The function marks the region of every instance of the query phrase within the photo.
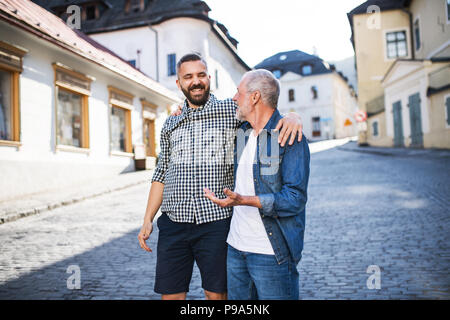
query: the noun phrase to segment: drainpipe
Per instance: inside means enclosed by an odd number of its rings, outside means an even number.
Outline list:
[[[414,42],[413,25],[413,16],[411,12],[408,10],[403,8],[401,9],[404,13],[408,14],[409,18],[410,39],[411,55],[412,60],[416,59],[415,58],[415,46]]]
[[[156,31],[150,24],[149,26],[150,30],[151,30],[154,32],[155,36],[155,45],[156,69],[156,81],[159,82],[159,42],[157,29]]]

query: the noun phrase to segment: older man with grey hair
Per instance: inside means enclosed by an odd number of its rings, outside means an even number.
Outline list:
[[[280,86],[278,80],[267,70],[253,70],[244,75],[233,99],[238,105],[236,117],[244,122],[237,133],[235,148],[234,170],[235,180],[234,191],[224,189],[225,199],[221,199],[208,189],[204,188],[205,196],[221,207],[234,207],[228,239],[227,267],[228,299],[299,299],[299,275],[296,267],[300,260],[303,247],[310,155],[306,139],[297,140],[293,145],[281,146],[277,143],[278,135],[275,129],[277,123],[282,117],[277,108]]]

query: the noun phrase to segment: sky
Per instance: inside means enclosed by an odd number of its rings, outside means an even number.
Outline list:
[[[340,60],[355,55],[350,41],[351,31],[346,13],[365,1],[361,0],[205,0],[211,9],[209,17],[225,25],[229,31],[230,35],[239,41],[238,48],[239,55],[251,68],[265,59],[281,51],[299,50],[312,54],[316,51],[317,55],[326,61]]]

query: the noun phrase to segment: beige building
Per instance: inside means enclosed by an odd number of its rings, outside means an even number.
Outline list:
[[[358,78],[359,108],[368,112],[367,131],[360,132],[359,139],[360,144],[366,143],[377,146],[390,146],[450,148],[449,100],[450,92],[450,15],[449,10],[450,0],[412,0],[410,1],[367,1],[351,11],[348,15],[352,29],[352,40],[355,51]]]

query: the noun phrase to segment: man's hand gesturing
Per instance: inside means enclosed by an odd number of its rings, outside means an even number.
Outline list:
[[[141,248],[148,252],[152,252],[152,251],[147,245],[145,241],[149,239],[149,237],[153,230],[153,227],[152,222],[144,222],[144,223],[138,235],[138,238]]]

